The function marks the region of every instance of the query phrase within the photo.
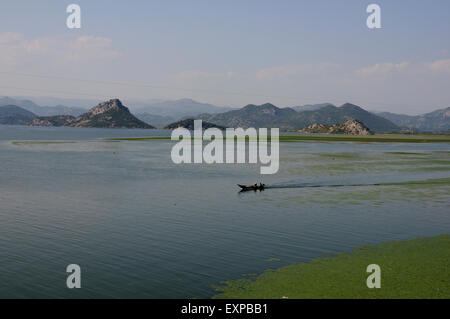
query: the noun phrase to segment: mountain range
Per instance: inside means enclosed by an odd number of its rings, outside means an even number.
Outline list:
[[[147,123],[151,123],[158,127],[163,127],[177,120],[187,117],[194,117],[202,113],[219,113],[234,109],[230,107],[221,107],[206,103],[199,102],[186,98],[177,100],[163,100],[151,99],[146,101],[136,100],[128,100],[128,104],[132,106],[133,114],[141,120]],[[50,103],[75,103],[83,107],[78,107],[66,106],[61,104],[54,106],[42,106],[28,99],[6,97],[0,97],[0,106],[13,105],[18,106],[39,116],[70,115],[75,117],[79,116],[87,111],[86,105],[95,105],[93,100],[64,99],[52,98],[38,98],[39,101]]]
[[[78,116],[87,111],[86,109],[77,107],[68,107],[63,105],[51,106],[40,106],[30,100],[24,99],[16,99],[8,97],[0,97],[0,106],[13,105],[20,107],[39,116],[67,115]]]
[[[177,100],[164,101],[155,103],[142,107],[136,108],[134,111],[139,118],[139,114],[148,114],[162,116],[166,116],[171,117],[176,119],[180,119],[187,116],[194,117],[202,113],[220,113],[228,111],[234,109],[230,107],[221,107],[206,103],[202,103],[195,101],[191,99],[181,99]]]
[[[348,103],[338,107],[330,103],[312,104],[281,108],[269,103],[258,105],[251,104],[239,109],[227,107],[220,107],[210,104],[197,102],[191,99],[181,99],[172,101],[162,101],[156,100],[138,101],[132,105],[134,116],[142,122],[161,128],[180,120],[192,118],[202,119],[220,126],[235,127],[278,127],[283,130],[298,130],[315,123],[327,125],[334,125],[352,118],[362,122],[372,131],[381,132],[408,130],[438,132],[447,132],[450,128],[450,108],[438,110],[426,114],[414,116],[384,112],[385,113],[371,113],[358,106]],[[3,97],[0,100],[0,106],[9,106],[8,116],[5,112],[2,124],[22,124],[33,115],[48,117],[40,122],[44,125],[58,125],[70,120],[70,116],[76,118],[88,111],[84,108],[60,105],[52,106],[40,106],[28,99]],[[53,99],[47,98],[45,101],[65,102],[65,99]],[[66,115],[66,117],[52,117],[56,115]],[[24,109],[11,108],[13,106]],[[127,112],[122,114],[127,117]],[[24,111],[30,112],[25,115]]]
[[[450,130],[450,107],[444,109],[440,109],[432,112],[421,115],[414,116],[397,114],[386,112],[376,114],[387,119],[401,127],[408,128],[412,128],[421,131],[432,131],[445,132]]]
[[[320,123],[326,125],[333,125],[345,122],[351,119],[357,120],[365,124],[371,131],[378,132],[389,132],[399,130],[399,127],[394,124],[390,121],[367,111],[358,106],[348,103],[338,107],[330,104],[314,110],[298,112],[291,108],[279,108],[269,103],[257,106],[250,104],[241,109],[218,114],[203,114],[198,117],[204,120],[223,126],[230,127],[278,127],[282,130],[296,131],[315,123]]]

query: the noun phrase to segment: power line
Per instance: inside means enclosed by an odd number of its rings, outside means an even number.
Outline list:
[[[21,87],[5,86],[0,86],[0,88],[5,89],[19,90],[37,92],[44,92],[54,94],[73,94],[98,98],[100,97],[103,98],[107,98],[110,96],[104,95],[100,95],[99,97],[99,94],[87,93],[74,92],[49,90],[37,89],[33,89]]]
[[[270,101],[272,99],[284,99],[308,101],[314,103],[325,100],[330,101],[336,99],[312,98],[275,95],[268,95],[259,93],[251,93],[235,91],[216,90],[206,89],[192,89],[176,87],[157,85],[148,83],[138,82],[118,81],[98,80],[75,78],[62,76],[22,73],[0,71],[0,74],[25,77],[53,79],[69,81],[114,85],[137,87],[143,87],[162,90],[181,91],[197,93],[212,93],[226,95],[233,95],[265,98]],[[40,89],[34,89],[0,86],[6,89],[13,89],[40,92],[45,92],[55,94],[69,94],[93,97],[97,98],[101,97],[108,98],[112,96],[110,94],[99,96],[99,93],[87,93],[71,91],[69,92]],[[387,104],[382,102],[370,101],[370,105],[376,105],[392,107],[395,106],[411,106],[404,104]],[[340,103],[350,102],[348,100],[339,100]],[[134,97],[129,97],[121,96],[124,98],[128,98],[132,99]]]
[[[75,78],[58,76],[48,75],[43,75],[23,73],[17,73],[0,71],[0,74],[27,77],[41,78],[54,79],[74,81],[90,83],[106,84],[113,85],[118,85],[138,87],[144,87],[156,89],[173,90],[190,92],[213,93],[217,93],[231,95],[253,96],[264,97],[268,98],[270,96],[264,94],[256,93],[248,93],[236,91],[213,90],[209,89],[191,89],[176,87],[156,85],[151,84],[147,83],[137,82],[113,81],[99,80],[95,80]],[[298,97],[286,96],[273,96],[272,94],[271,98],[277,98],[298,99]]]

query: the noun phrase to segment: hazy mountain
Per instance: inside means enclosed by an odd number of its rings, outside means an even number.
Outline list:
[[[15,125],[24,125],[35,117],[37,116],[34,113],[30,112],[23,108],[13,105],[7,105],[5,106],[0,106],[0,124]]]
[[[295,106],[291,108],[298,112],[316,110],[318,110],[324,107],[329,106],[334,106],[333,104],[329,103],[323,103],[319,104],[310,104],[299,106]]]
[[[135,112],[143,109],[154,104],[159,103],[166,101],[165,99],[156,99],[156,98],[141,100],[143,99],[133,99],[126,98],[122,99],[122,101],[126,106],[127,104],[130,111]]]
[[[422,131],[438,131],[445,132],[450,130],[450,107],[445,109],[441,109],[428,113],[416,116],[405,115],[401,114],[397,114],[386,112],[378,113],[376,114],[391,121],[397,125],[401,127],[409,128],[413,128]]]
[[[337,107],[330,103],[312,104],[297,106],[290,108],[279,108],[271,104],[265,104],[260,106],[248,105],[240,110],[228,107],[220,107],[210,104],[197,102],[191,99],[184,99],[169,101],[164,101],[156,99],[136,100],[128,100],[138,119],[148,124],[163,127],[179,119],[200,118],[222,126],[237,127],[278,127],[283,130],[298,130],[315,123],[330,125],[341,123],[353,118],[365,124],[370,130],[378,132],[387,131],[397,131],[403,128],[409,128],[420,131],[437,131],[446,132],[450,130],[450,107],[424,114],[415,116],[391,113],[387,112],[372,114],[355,105],[347,104]],[[82,99],[68,99],[45,97],[38,97],[34,100],[24,98],[0,97],[0,106],[14,106],[22,108],[36,116],[47,117],[58,115],[70,115],[76,118],[88,111],[83,106],[93,101]],[[3,122],[23,124],[31,120],[30,114],[26,115],[22,114],[23,118],[2,118]],[[60,104],[53,106],[40,106],[35,101],[50,103],[72,103],[78,107],[71,107]],[[62,118],[55,118],[48,123],[61,124]]]
[[[59,105],[62,106],[67,106],[88,110],[92,105],[96,105],[101,102],[101,99],[97,99],[75,98],[61,98],[55,97],[35,96],[27,97],[15,96],[11,98],[18,100],[29,100],[36,104],[40,106],[48,106],[50,107]]]
[[[25,109],[30,108],[36,107],[39,106],[30,100],[24,99],[15,99],[10,97],[4,96],[6,97],[0,97],[0,106],[13,105],[21,107]]]
[[[196,116],[202,113],[219,113],[228,111],[233,109],[228,107],[219,107],[211,104],[203,103],[198,102],[191,99],[181,99],[179,100],[158,102],[142,107],[134,109],[136,114],[148,113],[153,115],[168,116],[178,119],[188,116]]]
[[[75,118],[71,116],[67,116],[63,117],[59,116],[45,117],[41,117],[35,118],[32,122],[28,123],[31,125],[44,126],[60,126],[81,127],[104,128],[144,128],[149,129],[154,127],[138,119],[130,113],[129,109],[122,104],[120,100],[116,99],[112,99],[110,100],[99,104],[85,113]]]
[[[298,130],[306,127],[311,124],[318,123],[328,125],[332,125],[345,122],[351,119],[355,119],[361,122],[372,131],[377,132],[387,132],[399,130],[399,127],[388,120],[366,111],[358,106],[348,103],[338,107],[331,105],[322,107],[317,110],[297,112],[291,108],[279,108],[269,103],[258,106],[256,105],[248,105],[241,109],[218,114],[202,114],[198,118],[227,127],[277,127],[283,130]]]
[[[0,100],[0,106],[9,105],[15,105],[23,108],[39,116],[67,115],[77,116],[82,114],[82,113],[86,112],[86,109],[77,107],[68,107],[63,105],[51,106],[41,106],[37,104],[30,100],[26,100],[16,99],[8,97],[2,97]]]
[[[184,119],[170,124],[163,128],[168,129],[175,129],[180,127],[185,128],[190,130],[194,130],[194,119]],[[214,128],[225,129],[225,127],[204,121],[202,123],[202,129]]]
[[[136,117],[142,121],[143,121],[154,126],[162,128],[163,127],[177,120],[176,119],[176,118],[169,116],[165,116],[157,115],[146,113],[139,113],[134,115],[136,116]]]
[[[31,97],[25,99],[31,100],[39,105],[53,106],[54,105],[66,105],[79,108],[85,109],[85,111],[89,109],[94,105],[96,105],[102,102],[101,98],[97,99],[75,98],[67,98],[45,97],[40,97]],[[141,99],[125,98],[121,99],[122,103],[126,105],[131,111],[138,108],[155,103],[165,101],[161,99],[147,99],[143,100]]]

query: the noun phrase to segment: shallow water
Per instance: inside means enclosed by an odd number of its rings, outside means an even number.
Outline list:
[[[448,233],[450,229],[450,144],[354,143],[326,143],[304,142],[281,143],[280,173],[262,177],[269,188],[262,192],[239,193],[236,185],[260,181],[259,165],[175,165],[170,161],[171,141],[121,142],[103,141],[110,137],[165,136],[168,131],[60,128],[35,128],[0,125],[0,297],[76,297],[195,298],[210,297],[216,293],[210,286],[231,279],[300,261],[307,261],[325,254],[351,250],[355,246]],[[82,290],[66,289],[66,266],[73,263],[80,264],[82,271]],[[441,182],[401,183],[439,178]]]

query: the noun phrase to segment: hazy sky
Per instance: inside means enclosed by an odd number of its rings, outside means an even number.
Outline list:
[[[282,106],[327,102],[339,104],[349,101],[371,110],[382,110],[414,114],[450,106],[450,0],[420,1],[364,1],[358,0],[330,1],[264,1],[258,0],[158,1],[46,0],[38,1],[2,0],[0,6],[0,95],[45,96],[88,98],[105,98],[174,99],[186,97],[218,105],[239,106],[269,102]],[[66,8],[71,2],[81,5],[82,29],[68,29],[66,25]],[[381,5],[382,29],[368,29],[366,8],[371,2]]]

